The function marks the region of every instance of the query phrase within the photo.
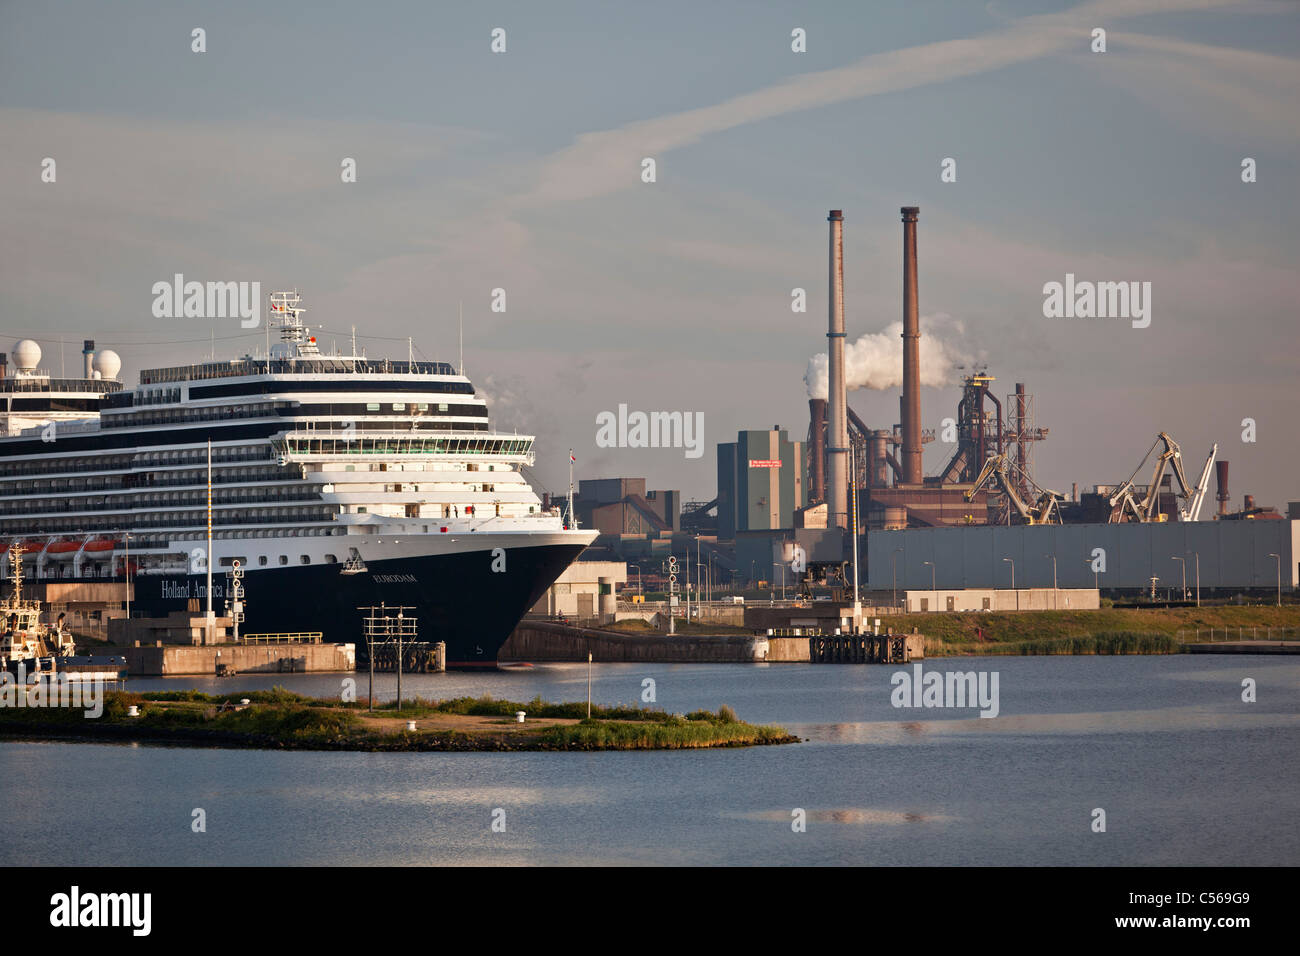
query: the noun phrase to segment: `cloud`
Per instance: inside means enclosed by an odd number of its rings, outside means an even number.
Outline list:
[[[1109,43],[1117,52],[1131,46],[1145,54],[1110,57],[1096,72],[1098,77],[1121,84],[1144,102],[1192,127],[1212,130],[1217,136],[1292,141],[1300,135],[1300,114],[1295,107],[1300,100],[1300,70],[1295,59],[1264,53],[1141,34],[1115,33]]]
[[[1243,0],[1097,0],[1063,12],[1024,17],[985,34],[870,55],[848,66],[799,75],[777,84],[708,106],[580,135],[572,145],[547,158],[533,188],[515,201],[526,206],[601,196],[639,184],[640,161],[695,143],[708,135],[791,113],[984,73],[1088,44],[1091,29],[1104,17],[1108,23],[1130,17],[1234,5]]]

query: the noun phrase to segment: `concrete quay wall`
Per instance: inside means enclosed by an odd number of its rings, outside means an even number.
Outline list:
[[[162,645],[122,647],[131,676],[146,676],[215,675],[218,663],[225,665],[235,673],[295,673],[349,671],[355,670],[355,644],[306,644],[219,645],[215,646]]]

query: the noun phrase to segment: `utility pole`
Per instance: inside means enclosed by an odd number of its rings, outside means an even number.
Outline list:
[[[1171,559],[1179,562],[1180,564],[1182,576],[1182,596],[1181,598],[1184,602],[1187,598],[1186,575],[1185,558],[1177,556],[1171,556]]]
[[[1274,558],[1277,566],[1277,606],[1281,607],[1281,586],[1280,563],[1280,556],[1276,553],[1269,553],[1269,556]]]

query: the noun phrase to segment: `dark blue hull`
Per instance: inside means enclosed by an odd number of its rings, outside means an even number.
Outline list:
[[[510,549],[507,572],[493,572],[491,550],[367,562],[367,571],[345,575],[342,564],[250,569],[244,577],[246,618],[240,633],[320,631],[326,641],[354,643],[361,649],[365,647],[360,607],[380,604],[413,606],[418,620],[418,641],[445,641],[448,667],[495,666],[497,653],[522,617],[584,548],[580,543]],[[205,575],[142,575],[134,580],[133,615],[162,616],[171,612],[204,607]],[[228,579],[223,572],[213,576],[213,611],[223,615]]]

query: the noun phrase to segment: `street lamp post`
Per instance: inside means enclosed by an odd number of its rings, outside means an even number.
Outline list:
[[[1019,602],[1018,591],[1016,591],[1015,582],[1015,570],[1014,559],[1005,556],[1002,560],[1010,564],[1011,568],[1011,589],[1015,592],[1016,604],[1016,609],[1019,610]]]
[[[1171,559],[1180,562],[1182,577],[1182,599],[1184,602],[1187,598],[1186,575],[1185,558],[1177,556],[1171,556]]]
[[[924,561],[922,565],[927,565],[931,567],[932,571],[932,591],[931,600],[935,602],[936,607],[933,609],[937,611],[937,595],[935,581],[935,565],[929,561]]]
[[[896,556],[903,553],[903,549],[899,548],[894,550],[891,556],[892,601],[894,609],[898,607],[897,596],[896,565]]]
[[[703,576],[700,572],[700,565],[701,561],[700,550],[700,537],[697,533],[696,537],[697,551],[697,611],[699,610],[700,604],[699,600],[700,598],[701,586],[703,582]]]
[[[1055,553],[1047,554],[1046,552],[1043,556],[1051,558],[1053,565],[1053,580],[1054,602],[1053,600],[1054,609],[1059,609],[1059,594],[1057,572],[1057,563]]]
[[[1200,584],[1199,569],[1199,552],[1193,552],[1195,556],[1195,570],[1196,592],[1196,600],[1197,608],[1201,606]]]
[[[1269,556],[1274,558],[1277,566],[1277,606],[1281,607],[1281,585],[1280,562],[1280,556],[1276,553],[1269,553]]]

